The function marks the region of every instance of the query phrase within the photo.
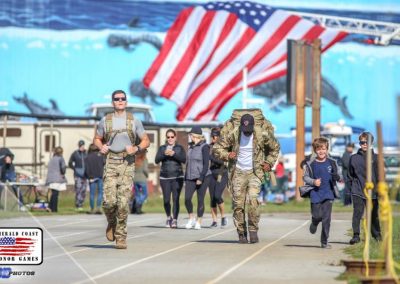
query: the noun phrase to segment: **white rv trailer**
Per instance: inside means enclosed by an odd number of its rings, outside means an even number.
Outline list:
[[[31,115],[7,112],[0,112],[0,138],[2,142],[0,146],[9,148],[15,154],[14,163],[16,166],[17,172],[29,175],[37,176],[42,183],[46,179],[47,165],[50,159],[52,149],[57,146],[63,147],[64,151],[63,156],[67,163],[71,155],[78,147],[78,140],[85,140],[87,149],[92,142],[99,117],[51,117],[39,116],[43,120],[32,119],[27,122],[26,117],[35,117]],[[193,125],[200,125],[205,133],[206,138],[209,139],[210,128],[221,125],[217,122],[205,124],[194,122],[189,122],[170,124],[160,124],[153,121],[153,115],[149,112],[150,108],[142,108],[139,116],[143,121],[144,126],[151,142],[147,155],[149,163],[150,179],[154,185],[158,186],[159,165],[154,164],[155,156],[159,146],[165,142],[164,139],[166,131],[170,128],[176,129],[177,133],[178,142],[185,147],[188,143],[188,132]],[[73,184],[73,170],[67,170],[67,179],[69,184]],[[103,114],[104,112],[98,104],[94,114]],[[137,108],[132,112],[136,117]]]

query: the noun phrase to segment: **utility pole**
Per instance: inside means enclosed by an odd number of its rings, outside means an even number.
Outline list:
[[[296,96],[296,202],[301,200],[299,188],[302,184],[302,170],[300,166],[300,162],[304,160],[305,153],[305,78],[304,67],[305,63],[304,56],[305,52],[304,41],[299,41],[295,43],[296,52],[295,53],[296,76],[295,80]]]
[[[321,96],[321,39],[315,39],[312,44],[312,103],[312,140],[320,136],[320,122],[321,124],[320,112],[321,104],[320,106]]]

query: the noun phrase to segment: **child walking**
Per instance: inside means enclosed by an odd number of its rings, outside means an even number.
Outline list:
[[[321,242],[321,248],[331,248],[328,242],[330,228],[332,207],[333,201],[335,198],[335,190],[336,182],[341,179],[339,178],[336,161],[328,157],[329,142],[326,138],[321,137],[314,139],[312,146],[316,156],[305,162],[303,167],[304,173],[303,179],[306,185],[312,186],[314,188],[310,191],[311,211],[312,219],[309,230],[311,234],[315,234],[318,224],[322,221]]]

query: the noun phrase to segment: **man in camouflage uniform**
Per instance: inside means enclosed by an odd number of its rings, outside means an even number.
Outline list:
[[[103,178],[104,184],[103,203],[103,207],[108,223],[106,231],[106,236],[109,241],[116,241],[116,249],[127,249],[126,239],[127,235],[127,218],[129,211],[129,199],[132,188],[135,168],[134,163],[134,155],[138,152],[143,150],[149,147],[150,143],[149,139],[144,129],[141,121],[133,117],[131,113],[126,113],[127,98],[125,92],[121,90],[115,90],[112,95],[112,102],[114,109],[114,113],[108,114],[98,124],[93,143],[99,148],[101,153],[106,155],[106,161]],[[136,137],[140,138],[140,144],[135,145]]]
[[[229,186],[232,196],[234,209],[233,218],[239,237],[239,243],[248,243],[247,234],[247,230],[249,231],[250,243],[256,243],[259,241],[257,233],[260,216],[258,196],[260,191],[261,184],[265,177],[265,173],[270,172],[278,157],[280,146],[274,136],[272,125],[263,116],[261,110],[254,110],[249,114],[250,111],[235,111],[233,116],[238,122],[240,116],[240,124],[236,125],[231,121],[226,122],[221,133],[221,139],[213,146],[213,153],[217,158],[229,162],[228,168],[229,172]],[[245,220],[245,207],[247,195],[249,204],[248,213],[248,229]]]

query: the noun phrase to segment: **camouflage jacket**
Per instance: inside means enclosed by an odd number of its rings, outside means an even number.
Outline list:
[[[255,124],[253,136],[253,170],[256,176],[260,178],[260,180],[264,181],[264,173],[262,165],[264,161],[270,164],[271,168],[273,167],[278,157],[280,149],[280,145],[274,136],[272,124],[263,117],[261,110],[235,110],[230,121],[226,122],[221,132],[221,136],[218,142],[214,145],[213,150],[215,157],[224,161],[228,161],[228,168],[230,176],[232,177],[236,164],[236,160],[229,160],[228,158],[229,152],[235,152],[237,155],[239,151],[241,133],[239,127],[240,118],[245,113],[250,113],[255,118]]]

